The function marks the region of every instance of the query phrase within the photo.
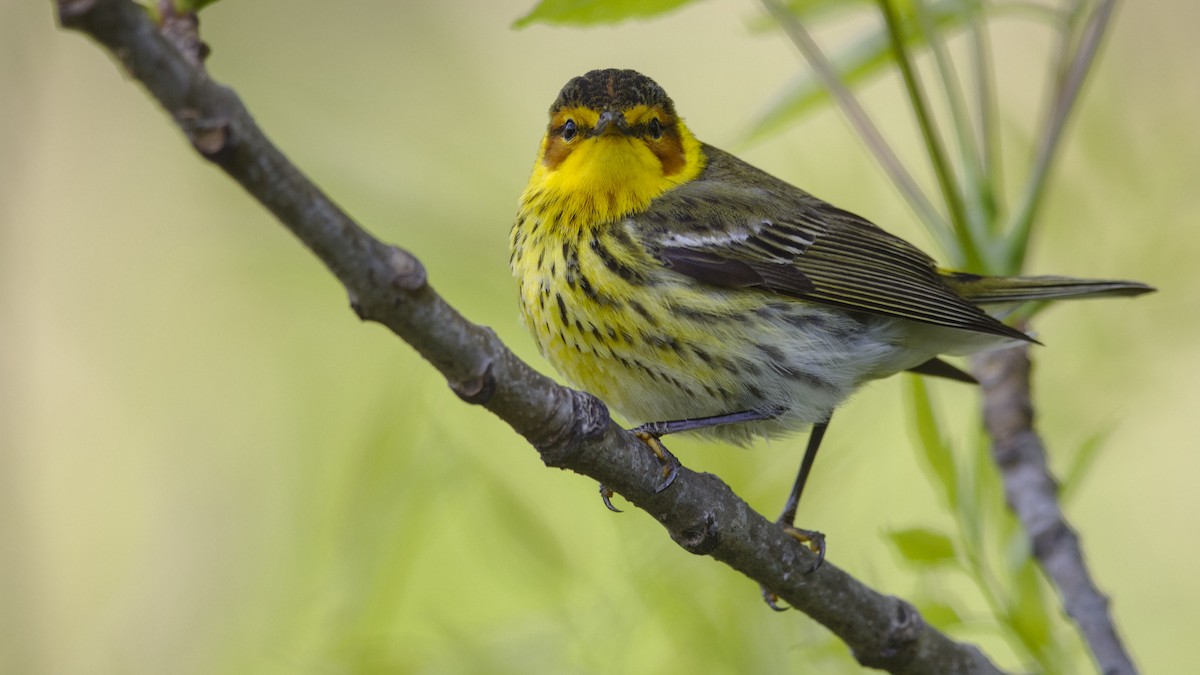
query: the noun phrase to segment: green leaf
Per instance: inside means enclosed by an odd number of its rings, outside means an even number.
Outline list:
[[[925,381],[920,376],[909,377],[911,385],[911,398],[913,402],[916,427],[924,454],[926,465],[936,478],[942,489],[943,497],[951,507],[956,508],[958,503],[957,472],[953,453],[940,428]]]
[[[953,541],[946,534],[923,528],[910,528],[905,530],[889,531],[887,535],[900,554],[908,561],[925,566],[929,566],[957,562]]]
[[[919,605],[918,608],[924,620],[929,624],[940,630],[945,630],[962,623],[962,619],[959,613],[951,606],[944,603],[933,602]]]
[[[1073,458],[1062,480],[1059,498],[1061,502],[1066,503],[1077,491],[1079,486],[1092,467],[1093,467],[1101,449],[1105,447],[1104,442],[1108,436],[1108,431],[1099,431],[1085,439]]]
[[[1015,517],[1006,506],[1002,482],[991,452],[991,439],[980,425],[975,431],[973,452],[970,453],[961,483],[960,500],[964,530],[975,550],[982,551],[985,545],[985,537],[993,541],[1003,541],[1004,537],[996,532],[997,527],[1006,528],[1005,532],[1010,532],[1015,525]]]
[[[648,19],[680,8],[684,5],[697,0],[542,0],[529,13],[514,22],[513,27],[522,28],[535,23],[576,26],[587,26],[617,23],[633,19]]]
[[[1053,660],[1052,629],[1050,615],[1052,610],[1048,605],[1037,566],[1031,559],[1015,572],[1016,597],[1009,609],[1007,619],[1011,628],[1028,650],[1044,667],[1048,660]]]
[[[759,142],[779,133],[788,125],[813,109],[825,103],[829,97],[829,93],[814,75],[808,73],[793,81],[785,93],[773,103],[752,125],[746,139],[747,143]],[[885,34],[877,33],[830,59],[835,69],[848,87],[852,88],[878,72],[891,61],[891,50]]]
[[[1030,563],[1032,559],[1032,552],[1031,543],[1025,531],[1011,512],[1007,511],[1001,525],[997,530],[993,538],[997,541],[1005,562],[1009,569],[1017,570]]]

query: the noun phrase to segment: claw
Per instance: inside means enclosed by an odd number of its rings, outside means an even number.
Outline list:
[[[677,477],[680,464],[676,461],[664,467],[664,476],[662,481],[654,487],[655,494],[662,492],[671,486]]]
[[[811,574],[817,571],[821,566],[824,560],[826,551],[826,546],[825,537],[823,533],[813,530],[807,530],[788,525],[784,525],[784,530],[786,533],[799,541],[806,546],[817,555],[817,561],[805,574]]]
[[[817,561],[810,569],[805,572],[806,575],[816,572],[821,566],[824,560],[826,549],[825,538],[822,532],[803,529],[782,523],[780,523],[786,533],[806,546],[817,555]],[[778,605],[779,596],[764,586],[760,586],[764,602],[773,610],[778,612],[788,610],[787,606]]]
[[[659,439],[658,435],[652,431],[646,431],[640,428],[633,430],[636,436],[648,446],[662,465],[662,479],[655,485],[654,493],[660,493],[670,487],[677,477],[681,464]],[[613,512],[619,513],[622,511],[614,506],[611,501],[614,491],[603,484],[599,484],[599,491],[603,502],[606,508]]]
[[[787,606],[782,606],[778,604],[779,596],[765,587],[766,586],[760,586],[764,602],[773,610],[777,612],[785,611],[790,608]]]
[[[654,488],[655,493],[660,493],[672,485],[676,478],[681,465],[678,460],[662,443],[658,435],[650,431],[645,431],[640,428],[634,430],[635,435],[647,445],[656,456],[662,465],[662,479]]]
[[[611,499],[614,494],[613,490],[603,484],[599,484],[599,492],[606,508],[615,513],[621,513],[622,511],[614,506],[611,501]]]

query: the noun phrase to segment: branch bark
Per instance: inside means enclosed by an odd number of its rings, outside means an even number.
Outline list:
[[[1008,503],[1022,524],[1031,543],[1033,554],[1061,596],[1066,613],[1076,622],[1102,673],[1106,675],[1125,675],[1137,672],[1117,633],[1109,611],[1109,600],[1095,585],[1088,570],[1077,533],[1068,525],[1058,500],[1058,485],[1048,468],[1044,446],[1033,426],[1034,412],[1030,392],[1031,363],[1027,347],[1022,347],[984,353],[973,358],[973,370],[984,391],[984,423],[992,442],[993,459],[1000,470]]]
[[[421,262],[408,252],[375,239],[334,204],[265,137],[236,95],[207,76],[202,64],[204,47],[195,34],[194,17],[170,15],[171,2],[159,4],[166,13],[160,26],[141,7],[128,0],[58,0],[61,26],[85,33],[102,45],[168,112],[201,156],[218,166],[279,219],[345,285],[351,306],[361,319],[380,322],[412,346],[446,377],[452,389],[466,402],[485,406],[530,442],[548,466],[572,470],[602,482],[657,519],[676,543],[691,553],[713,557],[758,582],[838,635],[863,665],[896,673],[1000,673],[974,645],[956,642],[926,624],[909,602],[876,592],[827,561],[816,573],[803,574],[815,562],[812,552],[740,500],[719,478],[681,468],[673,486],[658,494],[653,490],[661,474],[653,453],[643,443],[611,421],[604,405],[592,396],[557,385],[514,356],[489,328],[470,323],[433,290]]]

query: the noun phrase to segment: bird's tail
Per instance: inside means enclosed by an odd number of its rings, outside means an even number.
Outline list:
[[[1021,276],[1013,277],[985,276],[956,272],[943,273],[945,282],[967,301],[979,305],[1080,298],[1135,296],[1154,291],[1153,287],[1139,282],[1116,280],[1096,280],[1057,276]]]

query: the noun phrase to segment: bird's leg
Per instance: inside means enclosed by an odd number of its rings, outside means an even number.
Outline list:
[[[824,559],[826,548],[824,535],[818,531],[796,528],[794,522],[800,497],[815,460],[816,455],[830,420],[826,418],[824,422],[814,424],[807,445],[806,450],[792,489],[781,514],[776,522],[790,535],[810,548],[817,556],[817,561],[808,573],[815,572],[821,565]],[[778,596],[763,586],[762,590],[764,600],[773,609],[779,612],[787,608],[778,606]]]
[[[800,497],[814,463],[816,455],[829,424],[828,420],[813,425],[807,445],[805,453],[790,494],[776,523],[786,527],[793,527]]]
[[[696,430],[731,424],[772,419],[779,413],[767,413],[751,410],[737,412],[705,417],[669,421],[651,422],[637,427],[631,431],[636,434],[647,434],[658,437],[670,434]]]
[[[660,440],[663,435],[691,431],[723,425],[770,419],[776,414],[749,410],[738,412],[698,418],[653,422],[642,425],[630,430],[648,446],[658,459],[662,467],[662,478],[655,488],[655,493],[662,492],[674,482],[681,464]],[[606,507],[615,512],[620,512],[611,503],[613,491],[601,483],[599,492]]]

